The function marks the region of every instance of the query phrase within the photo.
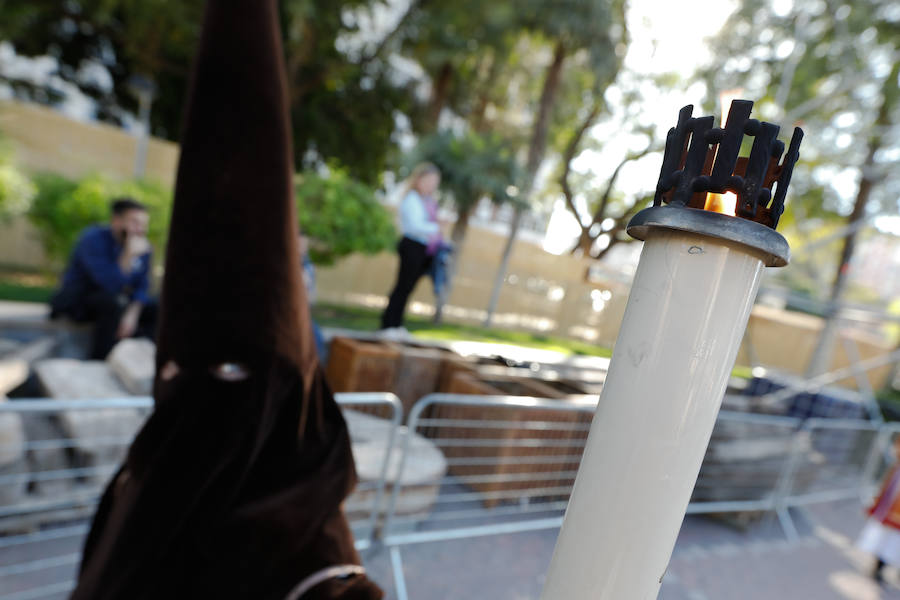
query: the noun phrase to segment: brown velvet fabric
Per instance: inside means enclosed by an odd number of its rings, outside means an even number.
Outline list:
[[[291,183],[292,165],[282,53],[274,0],[209,0],[183,136],[162,299],[157,367],[175,362],[179,373],[169,380],[157,379],[154,392],[157,406],[130,449],[124,465],[105,492],[86,543],[78,584],[72,599],[247,598],[281,600],[306,576],[327,566],[360,562],[340,505],[357,481],[345,422],[317,366],[300,274]],[[362,576],[343,582],[331,580],[313,588],[304,599],[381,599],[380,589]],[[248,377],[227,382],[214,374],[222,362],[241,364]]]

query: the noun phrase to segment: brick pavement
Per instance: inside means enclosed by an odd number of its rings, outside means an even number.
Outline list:
[[[788,543],[773,520],[763,520],[742,533],[722,523],[698,516],[686,518],[658,600],[900,600],[900,578],[896,570],[888,569],[886,585],[877,587],[866,575],[872,559],[853,548],[853,541],[864,520],[858,503],[849,502],[815,507],[796,516],[801,538]],[[543,531],[418,545],[403,550],[410,599],[415,600],[537,600],[556,539],[557,531]],[[31,549],[40,556],[11,555],[0,548],[0,565],[46,556],[58,556],[77,551],[81,542],[71,539]],[[371,576],[385,588],[388,598],[395,598],[386,551],[380,550],[365,557]],[[34,574],[31,585],[39,585],[52,574],[64,578],[74,572],[74,565]]]
[[[815,507],[796,515],[801,538],[789,543],[773,520],[765,519],[742,533],[727,525],[699,516],[691,516],[685,521],[658,600],[900,600],[900,578],[895,570],[887,570],[888,583],[877,586],[866,574],[872,559],[853,548],[853,540],[864,522],[858,503],[848,502]],[[412,600],[488,599],[495,600],[530,600],[538,598],[556,537],[555,530],[419,545],[405,549],[403,554],[409,594]],[[394,595],[386,553],[381,551],[367,557],[366,561],[371,573],[386,590],[390,599]]]

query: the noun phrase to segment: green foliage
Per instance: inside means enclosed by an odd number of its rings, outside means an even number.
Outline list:
[[[121,126],[128,112],[137,111],[136,101],[128,89],[129,76],[140,73],[152,79],[158,87],[151,114],[153,134],[173,140],[181,129],[183,106],[187,93],[191,65],[199,38],[204,4],[203,0],[82,0],[67,2],[0,0],[0,39],[11,41],[17,52],[27,56],[53,55],[60,61],[58,76],[97,101],[97,119]],[[407,111],[414,102],[412,91],[388,76],[386,64],[343,49],[342,41],[358,32],[355,14],[381,4],[376,0],[283,0],[280,5],[297,164],[312,155],[316,164],[335,159],[347,165],[353,175],[373,184],[387,166],[396,111]],[[58,85],[37,86],[25,78],[8,81],[19,96],[51,104],[62,99]],[[112,77],[111,90],[82,77],[81,67],[86,64],[103,65]]]
[[[0,159],[0,223],[13,217],[25,214],[29,209],[36,192],[36,188],[29,178],[12,164]]]
[[[56,75],[97,101],[97,116],[101,120],[119,125],[123,123],[123,111],[136,111],[136,101],[128,90],[128,78],[136,72],[151,77],[159,88],[151,117],[154,134],[171,138],[178,134],[192,56],[199,33],[204,3],[200,0],[82,0],[67,2],[0,0],[0,37],[11,42],[19,53],[29,56],[51,55],[58,59],[60,67]],[[37,87],[27,79],[9,81],[20,95],[41,102],[60,100],[62,93],[56,85]],[[92,64],[106,66],[112,81],[111,89],[99,84],[97,80],[83,77],[82,66]]]
[[[309,254],[313,263],[327,265],[342,257],[357,252],[372,254],[388,249],[397,242],[391,214],[378,202],[372,189],[351,177],[345,169],[332,166],[326,176],[309,171],[297,175],[295,182],[295,193],[300,231],[310,238]]]
[[[13,281],[5,281],[3,275],[0,273],[0,300],[14,301],[19,302],[38,302],[45,303],[49,302],[55,290],[55,286],[42,286],[26,285]]]
[[[17,168],[13,162],[13,151],[0,132],[0,223],[12,218],[26,213],[30,206],[36,191],[35,187],[28,177]]]
[[[743,0],[713,42],[713,61],[702,73],[708,85],[710,106],[719,91],[736,87],[743,89],[743,97],[759,100],[754,113],[783,126],[782,137],[789,137],[789,128],[797,123],[807,130],[800,155],[807,168],[795,170],[788,199],[788,213],[801,188],[824,188],[824,206],[846,215],[851,209],[855,197],[830,184],[845,169],[862,167],[878,183],[871,192],[881,211],[896,213],[900,208],[894,191],[898,184],[897,110],[900,100],[896,69],[900,48],[900,27],[893,0],[861,0],[851,3],[837,1],[797,0],[775,10],[769,4]],[[877,150],[868,165],[863,166],[872,147]],[[887,108],[879,117],[881,105]]]
[[[470,132],[462,135],[456,135],[447,130],[424,138],[413,153],[414,162],[427,161],[433,163],[440,169],[442,176],[441,188],[451,199],[458,212],[466,212],[472,209],[482,197],[488,197],[493,203],[500,204],[517,201],[516,187],[521,184],[522,174],[511,144],[496,135]]]
[[[162,259],[170,216],[171,204],[171,191],[151,181],[116,181],[100,175],[91,175],[79,180],[72,180],[56,174],[41,173],[34,178],[38,190],[29,214],[30,220],[40,232],[45,249],[50,257],[59,261],[68,256],[83,229],[91,225],[109,222],[110,200],[120,196],[130,196],[146,205],[151,216],[148,237],[154,247],[157,261]]]
[[[281,5],[285,58],[294,133],[294,146],[297,168],[310,169],[334,161],[344,166],[350,175],[368,184],[375,184],[387,166],[393,146],[392,138],[396,112],[409,112],[414,106],[413,89],[393,78],[388,64],[382,60],[375,60],[367,48],[358,48],[349,42],[360,30],[359,19],[368,15],[382,3],[377,0],[285,0]]]

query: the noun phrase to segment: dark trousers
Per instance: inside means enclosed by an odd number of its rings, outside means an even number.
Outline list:
[[[128,299],[103,291],[96,291],[82,299],[83,317],[77,320],[90,321],[94,323],[92,338],[91,359],[104,360],[118,340],[117,332],[121,318],[128,305]],[[154,300],[142,306],[137,329],[133,337],[155,338],[157,314],[157,305]]]
[[[398,327],[402,326],[404,313],[408,299],[418,281],[430,268],[433,258],[427,254],[425,245],[404,236],[397,246],[400,263],[396,282],[390,295],[388,304],[381,318],[381,328],[387,328]]]

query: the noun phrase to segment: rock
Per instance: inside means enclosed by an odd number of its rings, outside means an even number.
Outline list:
[[[138,339],[126,339],[119,342],[112,350],[106,360],[110,369],[120,382],[131,394],[140,395],[150,395],[152,391],[153,381],[155,374],[155,358],[156,348],[153,342],[143,338]]]
[[[21,416],[16,413],[4,412],[0,414],[0,466],[4,466],[20,460],[24,457],[25,439],[25,434]],[[0,402],[7,402],[5,398],[0,398]]]
[[[21,503],[25,498],[27,491],[27,478],[16,478],[15,475],[26,472],[25,449],[26,438],[21,416],[15,413],[0,413],[0,506],[9,506]],[[5,398],[0,398],[0,402],[5,402]]]
[[[128,391],[112,373],[104,361],[82,361],[74,359],[48,359],[36,362],[34,368],[37,378],[49,397],[60,399],[88,398],[93,399],[102,398],[125,397],[129,395]]]
[[[388,499],[398,481],[401,486],[397,501],[396,514],[408,517],[426,518],[437,497],[442,479],[447,471],[447,461],[436,445],[420,435],[408,432],[407,428],[399,427],[387,469],[384,502],[380,510],[380,517],[386,512]],[[347,511],[354,520],[367,518],[372,508],[376,492],[375,486],[381,477],[384,457],[392,425],[390,421],[349,410],[343,410],[348,427],[359,481],[358,490],[347,500]],[[400,462],[406,435],[410,436],[410,447],[401,477]]]
[[[27,380],[29,372],[28,364],[25,360],[11,359],[0,360],[0,396],[4,396]]]
[[[40,413],[27,413],[22,415],[25,434],[30,445],[26,452],[27,471],[33,473],[59,471],[71,468],[66,446],[68,441],[55,415]],[[51,499],[58,498],[70,492],[74,486],[74,481],[69,478],[59,478],[31,482],[31,494],[40,499]]]
[[[21,347],[21,343],[15,340],[4,338],[0,338],[0,358],[13,354]]]
[[[126,408],[59,411],[58,422],[65,436],[71,439],[77,467],[96,467],[95,473],[89,476],[93,481],[105,482],[117,464],[121,461],[132,439],[144,421],[144,417],[138,409]],[[37,362],[34,368],[40,383],[51,397],[57,399],[74,399],[81,398],[98,399],[127,397],[128,393],[111,372],[104,361],[81,361],[70,359],[51,359]]]
[[[21,360],[31,363],[37,360],[45,359],[51,357],[54,353],[57,347],[57,340],[52,336],[44,336],[25,344],[16,350],[12,357]]]

